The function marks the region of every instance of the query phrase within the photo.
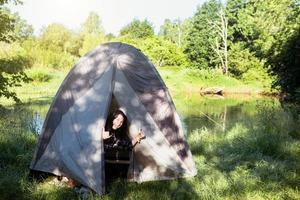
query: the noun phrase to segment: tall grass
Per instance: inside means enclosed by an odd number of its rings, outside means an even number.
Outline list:
[[[213,133],[209,132],[206,128],[192,132],[189,137],[189,143],[196,159],[199,173],[197,177],[201,183],[196,186],[200,189],[207,188],[207,193],[214,199],[222,198],[225,199],[299,199],[300,195],[299,191],[300,181],[300,143],[299,138],[300,134],[298,122],[291,119],[291,114],[275,108],[263,105],[258,107],[258,113],[256,118],[253,122],[246,121],[238,123],[232,128],[224,133],[222,131]],[[199,196],[205,198],[200,192]]]

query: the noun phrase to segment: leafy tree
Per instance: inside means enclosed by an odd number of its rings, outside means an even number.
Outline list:
[[[209,0],[197,9],[196,14],[193,16],[190,29],[188,34],[187,41],[184,52],[185,52],[189,60],[194,67],[199,68],[214,68],[219,65],[219,62],[217,56],[214,52],[212,48],[215,42],[215,39],[218,37],[216,32],[212,29],[210,24],[218,20],[218,12],[220,7],[220,3],[215,0]]]
[[[17,39],[16,34],[13,33],[19,33],[16,30],[16,20],[13,15],[8,9],[4,8],[4,5],[10,1],[8,0],[0,0],[0,60],[0,97],[3,96],[7,98],[11,98],[18,102],[19,100],[15,92],[11,91],[10,87],[19,86],[22,81],[29,81],[29,79],[23,71],[24,68],[28,66],[28,61],[26,57],[18,52],[14,52],[14,45],[8,44]],[[16,4],[21,2],[17,0],[13,2]]]
[[[3,7],[1,3],[0,6],[0,41],[11,42],[13,38],[12,35],[8,34],[14,29],[14,20],[9,10]]]
[[[146,20],[142,21],[138,20],[139,19],[134,19],[133,21],[124,27],[120,30],[120,35],[122,36],[126,36],[130,38],[136,38],[134,39],[141,38],[145,38],[154,36],[154,30],[152,24]]]
[[[187,63],[187,59],[181,48],[180,48],[175,44],[160,37],[151,37],[143,39],[134,39],[126,37],[122,37],[117,40],[118,41],[125,42],[134,46],[137,48],[141,49],[146,55],[153,63],[154,65],[159,67],[166,66],[185,66]]]
[[[49,25],[42,31],[41,39],[40,37],[40,42],[43,48],[48,49],[53,51],[66,52],[66,42],[70,40],[71,36],[71,32],[64,26],[60,24],[54,23]]]
[[[80,55],[80,48],[82,47],[83,43],[83,39],[80,34],[75,32],[71,32],[71,37],[70,35],[69,41],[68,39],[64,45],[65,48],[67,52],[74,56],[79,57]]]
[[[83,22],[81,35],[82,39],[82,46],[79,51],[79,55],[83,55],[89,51],[105,41],[105,37],[104,30],[102,26],[102,22],[101,21],[100,16],[93,12],[91,12],[85,22],[84,23]]]
[[[93,12],[90,12],[89,15],[85,21],[82,26],[82,33],[85,34],[95,34],[104,33],[104,30],[102,26],[102,22],[100,17],[97,13]]]
[[[290,8],[293,4],[294,0],[281,0],[283,1],[273,0],[266,1],[260,0],[252,0],[248,1],[244,0],[228,0],[227,11],[229,20],[229,27],[230,31],[229,35],[230,39],[234,42],[241,41],[239,42],[244,42],[246,46],[260,58],[265,57],[267,52],[271,48],[275,41],[274,36],[281,32],[286,23],[290,23],[286,20],[288,15],[291,10]]]
[[[32,25],[29,25],[23,18],[22,20],[18,14],[14,14],[13,17],[15,21],[14,34],[15,38],[18,40],[23,40],[27,39],[31,37],[33,37],[33,29]]]
[[[278,57],[282,58],[286,56],[277,56],[278,52],[283,52],[290,37],[290,33],[295,25],[300,23],[294,20],[298,18],[295,12],[296,7],[299,11],[299,3],[293,0],[284,0],[280,1],[274,0],[265,1],[261,0],[228,0],[226,10],[227,11],[229,32],[228,36],[229,40],[229,51],[230,59],[229,66],[230,70],[235,76],[242,77],[253,76],[254,73],[249,73],[255,71],[260,73],[256,73],[256,77],[260,74],[262,79],[266,79],[266,69],[272,68],[271,75],[277,75],[279,79],[275,82],[274,86],[282,86],[286,89],[284,85],[280,85],[284,82],[289,83],[286,80],[282,82],[280,78],[283,74],[280,69],[287,69],[283,68],[285,61],[280,64]],[[276,67],[275,59],[278,64],[280,67]],[[286,74],[284,79],[288,77]]]
[[[184,45],[184,41],[188,32],[188,20],[182,21],[179,19],[178,19],[171,21],[170,19],[166,19],[164,22],[164,23],[160,28],[160,30],[159,35],[163,37],[164,39],[169,40],[176,44],[176,45],[180,47]]]
[[[2,42],[0,44],[1,49],[0,54],[0,96],[3,96],[7,98],[11,98],[18,102],[20,101],[17,96],[15,92],[12,91],[8,88],[14,87],[21,86],[20,82],[27,82],[30,80],[27,76],[23,71],[24,68],[29,67],[30,63],[27,57],[26,53],[23,48],[21,48],[19,44],[15,43],[16,44],[10,44]]]
[[[114,39],[115,38],[117,37],[112,33],[110,33],[104,36],[108,39],[106,40],[110,40],[109,41]]]
[[[269,50],[267,54],[267,63],[269,66],[269,70],[271,74],[276,76],[276,79],[273,84],[274,87],[280,87],[282,92],[290,94],[292,98],[296,97],[300,100],[300,41],[300,9],[299,4],[294,3],[289,7],[290,11],[287,15],[286,22],[282,31],[274,37],[274,41],[276,41]]]

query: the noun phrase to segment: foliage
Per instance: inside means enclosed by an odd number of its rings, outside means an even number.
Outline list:
[[[98,34],[94,33],[88,33],[90,34],[85,34],[83,37],[82,47],[79,49],[79,53],[81,56],[85,54],[94,48],[102,43],[104,43],[106,40],[103,34],[101,33]]]
[[[81,48],[79,50],[79,55],[83,55],[100,44],[106,41],[104,31],[100,17],[100,16],[93,12],[91,12],[85,22],[83,23],[82,28],[81,34],[82,42]]]
[[[67,52],[72,55],[78,57],[80,56],[80,49],[82,46],[83,40],[82,36],[78,33],[74,32],[73,31],[70,37],[66,42],[64,45],[65,47],[66,52]]]
[[[10,44],[4,42],[0,42],[0,97],[3,96],[7,98],[11,98],[18,102],[20,101],[15,92],[9,88],[21,86],[22,81],[23,82],[27,82],[30,80],[27,76],[23,71],[25,68],[30,66],[30,61],[29,57],[26,52],[20,45],[16,43]]]
[[[97,13],[93,12],[90,12],[89,15],[85,21],[82,25],[82,32],[83,34],[98,33],[104,33],[104,30],[102,26],[102,22],[100,17]]]
[[[211,23],[219,19],[217,14],[221,5],[215,0],[207,0],[203,5],[199,6],[195,14],[192,19],[191,26],[187,36],[187,40],[184,52],[185,52],[192,66],[199,68],[214,68],[218,65],[217,56],[213,51],[212,46],[214,45],[217,34],[214,30],[211,29]]]
[[[125,42],[134,46],[139,49],[146,54],[146,55],[154,64],[154,65],[159,67],[164,66],[185,66],[187,63],[186,58],[181,48],[177,47],[174,43],[165,40],[160,37],[153,37],[142,39],[133,39],[126,37],[122,37],[118,39],[115,40],[118,41]]]
[[[15,39],[21,41],[19,40],[24,40],[29,38],[32,37],[33,37],[33,27],[30,25],[16,13],[12,15],[15,23],[14,24],[14,32],[13,34]]]
[[[286,41],[283,44],[279,42],[275,45],[273,47],[270,51],[270,58],[267,63],[271,65],[270,72],[278,77],[274,83],[274,87],[279,86],[283,92],[286,92],[294,96],[300,97],[300,60],[299,56],[300,48],[300,27],[298,22],[298,27],[292,34],[289,38],[285,38]],[[300,14],[298,18],[300,20]]]
[[[31,31],[27,28],[30,26],[26,24],[26,22],[21,20],[18,15],[14,15],[7,9],[2,6],[11,1],[7,0],[1,0],[0,3],[0,66],[0,97],[3,96],[7,98],[11,98],[18,102],[19,100],[15,92],[11,91],[10,88],[20,86],[21,81],[27,82],[29,79],[23,71],[23,69],[29,65],[29,60],[25,54],[22,50],[18,45],[10,45],[9,43],[17,39],[28,37]],[[14,1],[15,5],[16,4],[21,2],[19,0]]]
[[[53,50],[56,48],[59,49],[59,47],[55,47],[54,45],[51,45],[51,49],[46,49],[42,46],[41,46],[39,41],[36,39],[28,39],[21,43],[23,47],[30,56],[31,61],[32,65],[30,66],[36,67],[40,66],[56,68],[56,69],[69,68],[73,66],[78,58],[78,57],[71,54],[67,52],[63,52],[58,50],[57,51]]]
[[[3,7],[1,3],[0,5],[0,41],[3,41],[8,42],[12,40],[13,40],[13,36],[10,34],[14,29],[14,20],[12,15],[9,10]]]
[[[283,46],[290,47],[289,51],[296,53],[297,50],[293,47],[288,45],[288,41],[293,31],[297,29],[297,17],[299,20],[299,4],[292,0],[284,0],[280,2],[276,0],[265,1],[259,0],[260,1],[228,0],[227,5],[227,13],[229,20],[229,37],[230,55],[229,62],[231,73],[238,77],[249,77],[246,79],[268,79],[268,82],[273,79],[272,75],[277,75],[277,80],[273,83],[274,87],[282,86],[283,91],[292,92],[284,86],[297,84],[297,77],[295,71],[290,69],[295,69],[296,64],[287,64],[284,60],[283,62],[285,56],[277,56],[279,51],[283,51]],[[267,69],[271,72],[269,76],[266,76]],[[272,66],[270,70],[270,65]],[[281,72],[286,71],[286,73]]]
[[[40,39],[40,43],[41,47],[45,49],[50,50],[57,52],[66,52],[66,42],[70,39],[71,35],[71,32],[66,28],[63,25],[54,23],[55,24],[51,24],[45,28],[42,32],[41,38]]]
[[[53,76],[43,71],[35,71],[34,73],[30,74],[27,75],[34,81],[39,82],[47,82],[51,80],[52,77]]]
[[[179,19],[174,20],[172,21],[169,19],[165,19],[164,24],[160,27],[160,31],[158,35],[163,37],[165,39],[171,41],[177,45],[177,46],[181,47],[185,45],[185,41],[187,36],[190,24],[189,25],[190,21],[189,19],[182,21]]]
[[[242,42],[238,42],[231,44],[230,48],[229,57],[230,62],[229,65],[229,71],[238,78],[242,78],[243,74],[248,72],[251,69],[262,69],[262,67],[264,63],[256,57],[255,57],[254,53],[250,52],[250,50],[244,47]]]
[[[134,19],[133,21],[124,27],[120,30],[120,36],[126,36],[130,38],[136,39],[140,38],[146,38],[154,36],[154,30],[152,24],[148,21],[147,20],[141,21],[137,19]]]

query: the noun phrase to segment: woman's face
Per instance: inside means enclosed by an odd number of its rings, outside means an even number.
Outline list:
[[[120,114],[118,114],[114,119],[112,123],[112,129],[116,130],[117,129],[121,127],[124,121],[124,117]]]

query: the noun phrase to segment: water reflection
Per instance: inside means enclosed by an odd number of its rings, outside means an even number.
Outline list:
[[[257,113],[257,107],[260,105],[272,104],[276,107],[280,106],[279,102],[276,98],[256,96],[227,96],[224,98],[216,98],[213,96],[206,96],[194,95],[190,97],[192,98],[186,100],[184,105],[180,104],[177,105],[178,111],[183,119],[184,124],[187,133],[189,133],[196,129],[207,128],[213,133],[222,131],[225,132],[233,127],[237,123],[241,121],[251,123]]]
[[[28,132],[36,135],[40,134],[43,124],[45,117],[49,107],[49,103],[43,104],[35,104],[31,103],[33,104],[24,104],[7,107],[0,107],[0,129],[2,129],[2,131],[8,132],[14,130],[12,131],[19,132]]]

